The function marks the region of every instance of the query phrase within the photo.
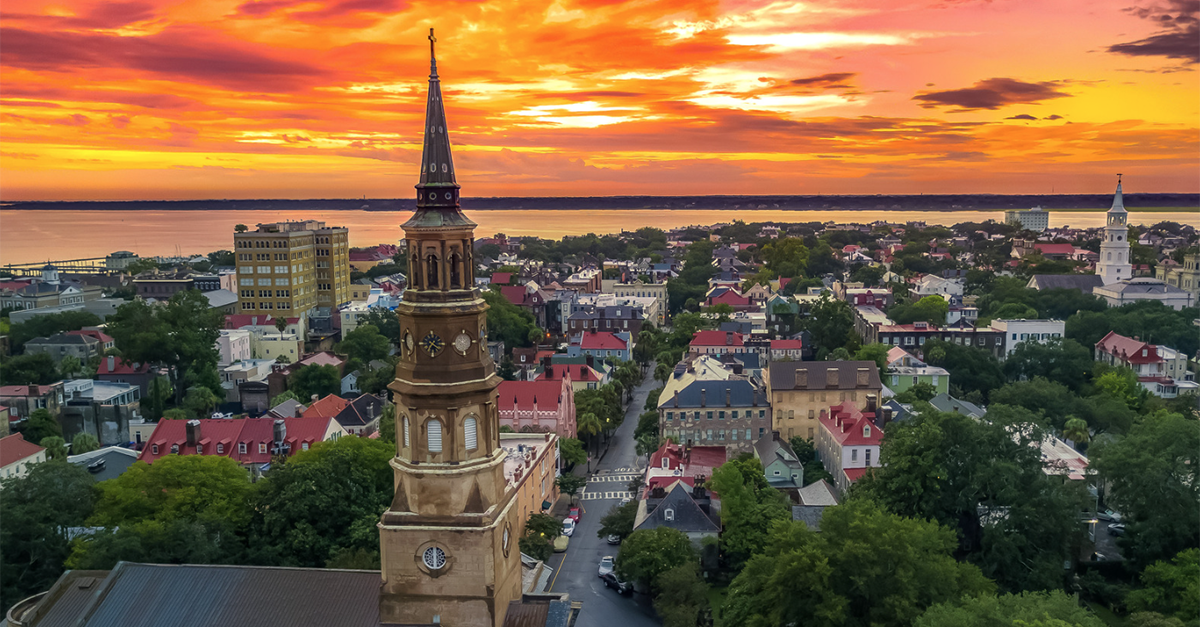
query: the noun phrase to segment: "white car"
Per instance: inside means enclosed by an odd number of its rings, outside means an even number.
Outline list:
[[[562,535],[569,537],[571,537],[576,527],[576,524],[574,520],[570,518],[566,518],[563,522]]]
[[[606,556],[601,559],[598,570],[598,576],[603,578],[605,574],[614,573],[614,558],[611,556]]]

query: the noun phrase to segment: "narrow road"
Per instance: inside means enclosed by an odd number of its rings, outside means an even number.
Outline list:
[[[549,590],[556,592],[568,592],[571,600],[583,602],[583,609],[576,623],[577,627],[657,627],[661,624],[655,616],[649,599],[641,595],[623,596],[605,586],[598,576],[598,563],[603,556],[617,556],[619,545],[610,545],[597,535],[602,517],[623,498],[630,496],[627,485],[634,474],[642,474],[637,462],[633,435],[647,395],[659,385],[650,375],[634,391],[634,396],[604,458],[594,468],[580,502],[583,508],[580,522],[571,539],[567,552],[553,555],[549,563],[557,572]]]

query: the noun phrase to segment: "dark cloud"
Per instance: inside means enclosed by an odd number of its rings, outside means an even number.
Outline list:
[[[1045,120],[1057,120],[1062,119],[1062,116],[1056,114],[1052,114],[1052,115],[1046,117]]]
[[[104,30],[120,28],[129,24],[146,21],[156,17],[154,7],[148,3],[133,1],[124,2],[102,2],[94,4],[80,15],[70,16],[63,16],[6,12],[0,12],[0,19],[10,23],[14,21],[24,22],[34,25],[43,30],[69,29],[74,30]]]
[[[1115,44],[1108,47],[1107,52],[1135,57],[1163,57],[1173,59],[1181,59],[1190,64],[1200,63],[1200,0],[1170,0],[1166,6],[1136,7],[1126,8],[1127,12],[1141,19],[1147,20],[1164,29],[1148,37],[1134,41]]]
[[[1011,116],[1003,119],[1010,120],[1038,120],[1038,118],[1034,116],[1027,114],[1018,114],[1020,115]]]
[[[973,87],[951,90],[921,93],[913,97],[923,108],[934,108],[944,106],[958,107],[958,111],[966,111],[984,109],[992,110],[1015,104],[1035,104],[1045,100],[1066,97],[1071,95],[1057,90],[1058,83],[1051,82],[1031,83],[1009,78],[992,78],[977,82]]]
[[[317,9],[291,12],[290,16],[306,22],[311,22],[357,15],[365,13],[379,14],[400,12],[408,6],[403,0],[342,0]],[[253,0],[239,5],[236,10],[237,15],[251,17],[264,17],[283,10],[291,9],[312,4],[310,0]]]
[[[119,68],[145,71],[167,79],[208,84],[235,89],[286,92],[302,89],[301,79],[319,75],[323,72],[303,62],[270,58],[231,42],[207,40],[191,32],[166,30],[156,35],[133,37],[61,32],[49,33],[12,28],[0,28],[0,40],[4,41],[5,66],[44,71],[74,71],[101,68]]]
[[[847,88],[852,86],[847,82],[858,74],[851,72],[841,72],[839,73],[828,73],[816,76],[794,79],[790,80],[790,84],[794,86],[824,88]]]

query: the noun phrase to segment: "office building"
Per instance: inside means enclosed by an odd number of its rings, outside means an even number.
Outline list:
[[[242,313],[281,313],[286,316],[307,315],[318,307],[335,309],[350,302],[350,278],[348,229],[341,227],[327,227],[323,221],[304,221],[258,224],[256,230],[235,234],[236,273],[238,277],[238,310]]]

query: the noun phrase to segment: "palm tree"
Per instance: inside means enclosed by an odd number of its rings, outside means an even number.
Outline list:
[[[586,412],[578,416],[576,428],[578,433],[588,438],[590,444],[598,433],[599,434],[602,428],[602,424],[599,418],[595,413],[590,412]],[[588,472],[590,473],[591,456],[589,454],[588,461]]]
[[[1063,429],[1063,436],[1069,439],[1076,443],[1077,447],[1081,445],[1086,445],[1090,438],[1090,434],[1087,422],[1080,418],[1072,416],[1066,420]]]
[[[282,316],[276,316],[274,320],[274,325],[278,331],[280,340],[282,340],[283,333],[286,329],[288,324],[286,318]]]
[[[665,363],[657,363],[654,373],[654,379],[659,382],[664,386],[669,379],[672,373],[672,367]]]

